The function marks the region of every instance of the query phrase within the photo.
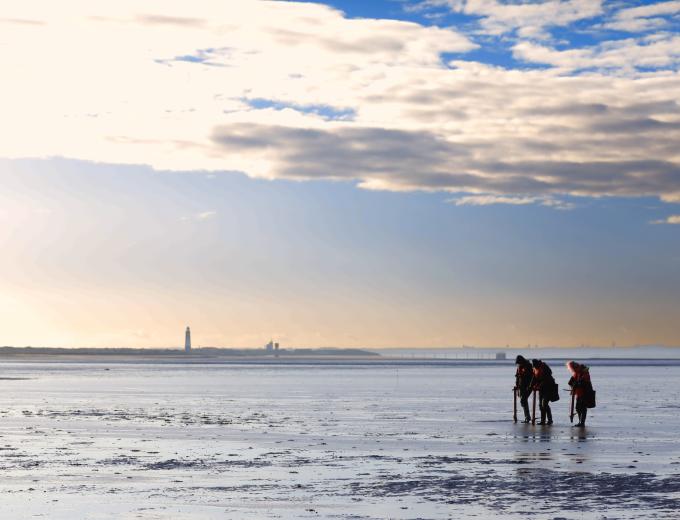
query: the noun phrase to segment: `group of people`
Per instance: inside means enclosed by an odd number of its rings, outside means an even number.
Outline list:
[[[519,354],[515,361],[517,368],[515,378],[515,400],[518,395],[525,417],[523,423],[529,423],[536,422],[529,410],[529,398],[533,392],[537,392],[540,412],[540,418],[539,425],[553,425],[553,418],[550,403],[559,400],[558,386],[547,363],[538,359],[533,359],[529,361]],[[565,364],[571,375],[568,384],[571,388],[572,399],[570,417],[573,421],[574,411],[574,401],[578,420],[577,427],[584,427],[588,409],[595,407],[595,393],[590,378],[589,367],[570,360]]]

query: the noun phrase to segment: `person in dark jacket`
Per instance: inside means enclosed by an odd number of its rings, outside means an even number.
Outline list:
[[[571,375],[571,377],[568,383],[571,388],[573,393],[576,398],[576,411],[578,415],[579,421],[575,426],[584,428],[586,419],[588,407],[594,396],[594,392],[590,378],[589,369],[586,365],[580,364],[570,360],[566,365]]]
[[[533,375],[531,383],[531,389],[538,391],[541,419],[538,424],[542,425],[546,424],[550,425],[553,424],[550,402],[555,390],[555,382],[550,367],[544,362],[538,359],[532,359]]]
[[[531,423],[531,417],[529,409],[528,399],[531,393],[531,386],[530,386],[533,374],[532,364],[522,356],[518,355],[515,362],[517,366],[515,377],[515,389],[520,397],[520,403],[524,413],[524,423]]]

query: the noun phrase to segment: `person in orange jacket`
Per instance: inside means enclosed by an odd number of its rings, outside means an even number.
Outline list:
[[[569,361],[566,365],[571,375],[571,377],[568,383],[572,391],[576,398],[576,410],[580,421],[574,426],[581,427],[585,426],[586,417],[588,408],[594,399],[594,392],[590,377],[589,369],[586,365],[580,364],[574,361]]]
[[[544,361],[537,359],[532,359],[533,373],[533,377],[531,383],[532,390],[537,390],[539,395],[539,404],[541,416],[541,420],[538,424],[542,425],[546,424],[549,425],[553,424],[550,402],[553,398],[555,391],[555,382],[550,368]]]

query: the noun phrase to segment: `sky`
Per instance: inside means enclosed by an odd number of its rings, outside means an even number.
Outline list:
[[[191,325],[195,346],[262,347],[270,338],[290,347],[359,347],[546,346],[680,344],[680,1],[333,0],[328,2],[123,0],[112,2],[27,0],[4,6],[0,19],[0,136],[0,345],[72,347],[182,347],[185,325]]]

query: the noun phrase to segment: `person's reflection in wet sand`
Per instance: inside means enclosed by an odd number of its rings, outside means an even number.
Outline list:
[[[585,426],[580,429],[575,429],[570,431],[570,441],[584,442],[588,440],[590,436],[588,434],[588,430]]]
[[[554,454],[550,451],[537,451],[533,452],[529,451],[519,451],[515,453],[514,460],[519,464],[527,464],[535,462],[546,461],[550,461],[555,460]]]
[[[514,453],[514,459],[517,463],[522,465],[540,462],[550,461],[554,461],[555,457],[551,447],[549,447],[552,441],[551,429],[547,428],[534,428],[528,427],[524,434],[516,437],[520,443],[520,448]],[[533,444],[541,444],[535,447],[539,450],[531,451],[529,447]]]
[[[582,451],[572,452],[566,452],[565,455],[567,455],[571,461],[577,464],[584,464],[590,460],[588,446],[584,445],[587,441],[593,438],[593,434],[585,427],[577,429],[571,429],[569,438],[572,443],[576,443],[576,450],[581,450],[582,447],[587,448]],[[592,447],[591,443],[590,447]]]

